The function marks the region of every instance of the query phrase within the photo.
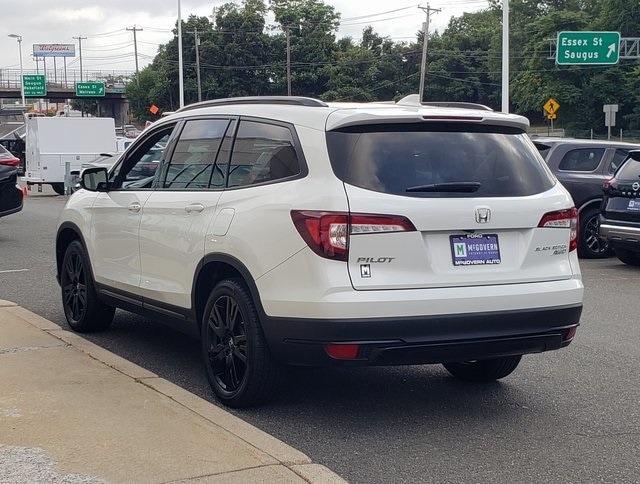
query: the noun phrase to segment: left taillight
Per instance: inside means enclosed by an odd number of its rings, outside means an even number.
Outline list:
[[[577,249],[578,239],[578,212],[576,208],[574,208],[547,213],[542,218],[539,223],[538,227],[547,228],[555,228],[570,229],[570,238],[569,251]]]
[[[349,236],[353,235],[366,234],[375,234],[410,231],[416,230],[412,223],[405,217],[390,215],[368,214],[351,214],[344,212],[310,211],[306,210],[301,211],[293,210],[291,216],[294,224],[303,239],[314,252],[322,257],[335,260],[346,261],[348,257]]]

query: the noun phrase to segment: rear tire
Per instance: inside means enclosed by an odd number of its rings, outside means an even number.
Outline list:
[[[64,313],[70,327],[74,330],[80,332],[92,332],[106,329],[112,323],[115,308],[104,304],[98,297],[90,268],[89,261],[83,245],[76,239],[67,246],[62,263],[60,274],[60,281]]]
[[[580,214],[578,251],[578,255],[582,258],[587,258],[594,259],[607,257],[611,255],[611,250],[609,242],[605,239],[601,238],[599,234],[599,218],[600,212],[599,208],[592,207]]]
[[[201,348],[209,382],[215,395],[220,402],[230,407],[239,408],[263,404],[271,398],[277,386],[280,370],[279,365],[272,357],[268,348],[251,295],[243,281],[239,279],[227,279],[217,284],[207,300],[201,327]]]
[[[640,252],[635,252],[627,249],[615,248],[615,253],[619,260],[626,264],[634,266],[640,266]]]
[[[513,372],[521,361],[521,355],[517,355],[484,360],[478,360],[469,362],[455,363],[444,363],[443,365],[451,375],[461,380],[473,382],[488,382],[504,378]]]
[[[52,183],[51,186],[55,193],[56,193],[59,195],[65,195],[65,187],[63,183]]]

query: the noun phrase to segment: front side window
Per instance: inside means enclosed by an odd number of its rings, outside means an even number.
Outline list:
[[[224,174],[223,169],[215,163],[222,142],[230,122],[228,119],[197,119],[186,122],[177,142],[170,160],[164,167],[157,188],[172,189],[207,189],[211,186],[223,187]]]
[[[605,148],[582,148],[568,151],[563,157],[559,165],[559,170],[570,171],[575,171],[590,172],[596,170],[600,163],[605,151]]]
[[[113,189],[134,190],[151,188],[158,167],[163,156],[168,142],[175,125],[171,125],[148,135],[113,171],[110,176],[110,180]]]
[[[286,178],[300,174],[300,164],[295,150],[293,137],[289,128],[282,126],[251,121],[241,121],[236,137],[230,162],[228,186],[230,187],[251,185]]]
[[[384,193],[414,197],[448,198],[465,197],[524,196],[540,193],[551,188],[555,182],[527,136],[520,130],[509,128],[461,123],[439,123],[399,124],[354,126],[327,133],[327,141],[332,168],[339,179],[358,187]]]

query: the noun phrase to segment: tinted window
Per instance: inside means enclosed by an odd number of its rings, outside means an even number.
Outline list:
[[[636,179],[640,179],[640,162],[629,158],[621,167],[619,171],[616,174],[616,178],[625,180]]]
[[[300,164],[294,146],[293,135],[287,127],[250,121],[241,121],[237,133],[230,164],[228,186],[245,186],[280,179],[300,174]]]
[[[146,188],[151,188],[156,172],[164,153],[166,145],[174,128],[174,125],[164,128],[148,135],[136,149],[120,162],[111,173],[110,178],[113,184],[113,189],[121,189],[136,190]]]
[[[224,174],[220,168],[215,166],[216,158],[230,121],[226,119],[208,119],[206,120],[192,120],[186,122],[169,162],[163,169],[160,186],[161,188],[182,189],[208,189],[211,183],[215,186],[223,186]]]
[[[333,170],[340,179],[355,186],[380,192],[416,197],[471,197],[524,196],[543,192],[551,188],[555,183],[526,134],[518,130],[458,123],[436,125],[426,124],[359,126],[327,133],[328,146]],[[473,191],[456,190],[447,192],[444,184],[475,184]]]
[[[629,150],[616,149],[613,158],[609,164],[608,169],[608,174],[613,174],[627,157]]]
[[[551,146],[542,143],[536,142],[534,142],[535,145],[538,150],[538,151],[542,157],[546,160],[548,154],[551,148]]]
[[[582,171],[584,172],[593,171],[598,167],[605,151],[605,148],[583,148],[568,151],[562,159],[559,165],[559,170],[572,171]]]

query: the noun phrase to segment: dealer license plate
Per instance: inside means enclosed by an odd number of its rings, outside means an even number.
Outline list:
[[[628,210],[639,211],[640,211],[640,199],[630,199],[629,202],[628,206]]]
[[[453,266],[501,264],[501,260],[498,237],[498,234],[469,234],[467,235],[451,235],[450,238]]]

